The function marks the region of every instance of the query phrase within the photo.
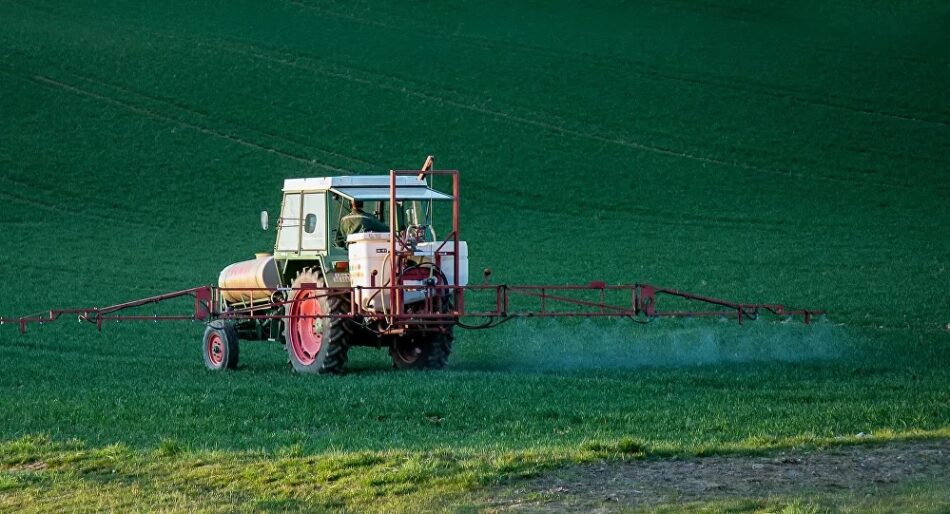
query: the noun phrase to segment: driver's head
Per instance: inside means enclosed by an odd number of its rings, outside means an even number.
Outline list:
[[[359,200],[353,200],[353,201],[351,205],[351,210],[355,211],[359,211],[363,209],[364,202]]]

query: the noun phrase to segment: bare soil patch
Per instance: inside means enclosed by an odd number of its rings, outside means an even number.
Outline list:
[[[34,472],[43,470],[47,468],[47,463],[43,461],[37,461],[13,467],[7,470],[7,471],[11,473],[15,473]]]
[[[574,466],[552,472],[519,485],[492,502],[491,508],[503,511],[563,511],[608,512],[678,502],[710,501],[720,499],[746,499],[776,496],[811,496],[827,494],[852,494],[883,493],[897,487],[921,482],[944,483],[950,475],[950,440],[840,446],[805,452],[783,452],[766,456],[716,456],[682,459],[629,461],[620,463],[610,462]]]

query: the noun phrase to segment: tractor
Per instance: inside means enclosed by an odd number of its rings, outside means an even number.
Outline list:
[[[467,244],[458,240],[457,195],[436,191],[423,176],[385,175],[285,179],[273,253],[258,253],[255,259],[234,263],[220,272],[217,310],[223,317],[208,324],[203,340],[205,366],[214,370],[236,368],[241,340],[269,340],[284,343],[291,366],[296,372],[330,374],[343,372],[349,349],[356,346],[388,348],[396,369],[443,369],[452,350],[454,325],[458,320],[456,299],[468,281]],[[438,240],[433,218],[437,202],[452,202],[453,229],[445,240]],[[376,231],[346,231],[347,217],[359,217]],[[267,231],[270,218],[266,210],[261,213],[261,227]]]

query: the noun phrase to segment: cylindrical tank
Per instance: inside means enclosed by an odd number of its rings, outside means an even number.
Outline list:
[[[222,290],[221,294],[224,301],[230,304],[239,303],[268,299],[271,295],[280,285],[280,280],[276,263],[272,255],[265,253],[258,253],[255,259],[232,264],[223,269],[220,274],[218,284],[220,288],[229,290]],[[243,291],[239,288],[257,288],[257,290],[249,289]]]

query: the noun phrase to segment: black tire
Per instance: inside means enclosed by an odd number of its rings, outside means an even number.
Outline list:
[[[427,356],[427,360],[426,369],[444,369],[447,365],[449,357],[452,351],[452,347],[454,340],[453,326],[446,329],[448,331],[437,333],[432,336],[430,350]]]
[[[340,318],[302,317],[322,314],[349,313],[349,301],[345,295],[328,295],[323,291],[300,289],[307,284],[321,289],[325,283],[321,275],[311,270],[302,270],[292,283],[291,299],[286,305],[284,325],[284,337],[291,366],[295,372],[313,374],[333,374],[342,372],[346,363],[349,346],[347,340],[347,331],[343,329],[347,320]]]
[[[390,347],[390,353],[395,369],[442,369],[446,367],[452,348],[453,338],[451,326],[444,332],[425,332],[421,331],[405,335],[394,339]]]
[[[231,370],[236,369],[239,361],[239,339],[233,323],[215,321],[208,324],[203,337],[203,357],[206,368],[213,371]]]
[[[451,353],[454,339],[454,321],[435,326],[429,326],[427,330],[412,331],[405,335],[395,338],[390,345],[390,354],[395,368],[402,369],[444,369],[447,365],[448,359]],[[446,313],[452,311],[450,295],[445,295],[439,300],[440,312]]]

